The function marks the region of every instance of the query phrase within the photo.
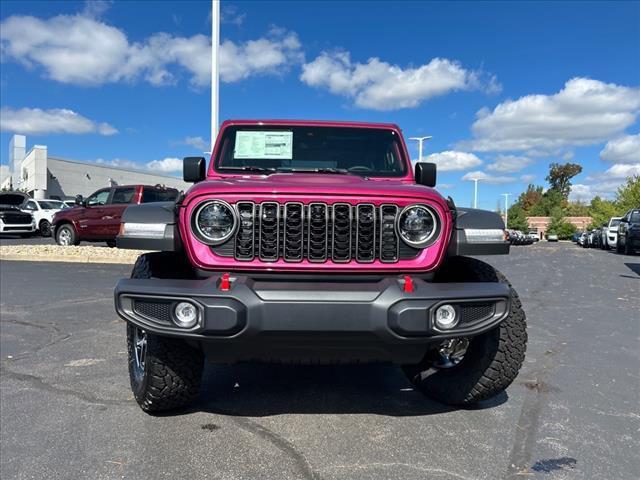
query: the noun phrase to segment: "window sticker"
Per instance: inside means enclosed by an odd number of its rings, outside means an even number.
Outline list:
[[[289,131],[237,131],[236,134],[234,156],[235,159],[281,159],[292,160],[292,148],[293,132]]]

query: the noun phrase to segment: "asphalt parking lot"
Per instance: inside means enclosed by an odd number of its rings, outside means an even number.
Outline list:
[[[128,274],[129,266],[2,261],[0,265],[1,368],[0,383],[0,472],[3,479],[121,479],[201,478],[218,479],[556,479],[637,479],[640,471],[639,411],[640,377],[640,257],[586,249],[568,243],[546,244],[512,248],[511,256],[486,258],[507,275],[518,290],[528,316],[530,341],[525,366],[506,395],[473,409],[455,410],[430,401],[412,389],[398,368],[391,366],[329,367],[300,367],[253,365],[207,367],[202,395],[192,409],[181,414],[153,417],[141,412],[133,399],[128,385],[124,324],[113,312],[112,288],[117,279]]]
[[[0,245],[55,245],[56,243],[52,237],[43,237],[39,235],[34,235],[30,237],[23,238],[18,235],[1,234],[0,237]],[[86,245],[107,247],[106,242],[82,242],[81,245]]]

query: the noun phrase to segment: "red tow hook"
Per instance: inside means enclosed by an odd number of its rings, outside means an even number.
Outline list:
[[[220,291],[229,291],[231,287],[230,274],[228,273],[224,273],[220,278],[219,282],[218,287]]]
[[[414,283],[412,278],[408,275],[404,275],[404,283],[403,288],[404,292],[409,293],[413,293],[415,289]]]

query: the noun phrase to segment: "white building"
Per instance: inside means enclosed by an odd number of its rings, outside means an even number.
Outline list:
[[[185,191],[190,185],[177,177],[152,173],[145,171],[72,160],[49,156],[47,146],[35,145],[27,152],[26,147],[26,137],[22,135],[14,135],[10,141],[9,152],[9,163],[10,175],[2,182],[1,189],[19,189],[38,199],[48,198],[71,199],[79,194],[85,197],[106,186],[139,184],[152,185],[162,185]]]

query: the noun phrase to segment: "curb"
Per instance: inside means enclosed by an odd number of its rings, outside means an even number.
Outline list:
[[[30,255],[1,255],[0,260],[15,261],[51,262],[74,263],[89,263],[112,264],[127,264],[131,265],[135,263],[136,258],[117,258],[111,257],[81,256],[66,256],[62,255],[41,257]]]

